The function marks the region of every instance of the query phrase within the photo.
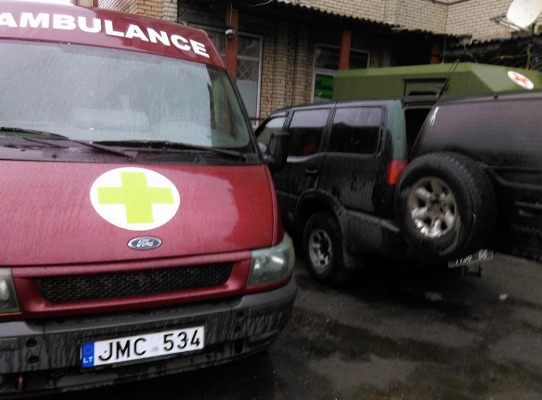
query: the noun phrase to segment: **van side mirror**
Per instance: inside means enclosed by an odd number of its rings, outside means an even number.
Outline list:
[[[270,139],[269,146],[266,146],[266,151],[262,151],[264,155],[264,161],[266,165],[268,165],[272,173],[276,173],[280,172],[285,168],[291,143],[291,135],[287,132],[273,132]]]

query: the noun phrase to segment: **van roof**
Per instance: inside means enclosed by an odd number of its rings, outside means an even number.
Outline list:
[[[527,91],[511,78],[509,74],[514,73],[531,81],[534,89],[542,88],[542,74],[538,71],[483,64],[465,63],[456,64],[439,64],[395,67],[375,68],[360,70],[339,71],[335,78],[334,100],[344,100],[374,98],[401,98],[406,96],[436,94],[440,92],[443,85],[451,75],[444,96],[455,96],[478,95],[519,91]]]
[[[138,16],[99,9],[39,2],[6,0],[0,0],[0,38],[77,44],[148,53],[188,60],[221,68],[225,68],[222,58],[206,32],[181,25]]]

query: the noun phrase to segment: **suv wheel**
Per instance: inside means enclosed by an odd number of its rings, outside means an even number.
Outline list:
[[[495,190],[487,174],[471,159],[463,155],[454,153],[432,153],[414,160],[404,172],[397,187],[396,214],[401,226],[403,235],[409,244],[421,255],[432,258],[456,258],[473,253],[487,244],[494,230],[497,211]]]
[[[340,226],[337,220],[331,214],[324,212],[320,212],[313,215],[308,221],[304,230],[303,243],[304,252],[307,265],[312,275],[322,282],[331,285],[338,285],[346,282],[352,277],[352,273],[346,269],[344,265],[342,236]]]
[[[458,211],[457,204],[454,193],[445,182],[438,178],[434,177],[424,177],[419,180],[413,185],[408,198],[408,212],[419,230],[421,234],[429,238],[438,238],[444,236],[452,231],[458,218]]]

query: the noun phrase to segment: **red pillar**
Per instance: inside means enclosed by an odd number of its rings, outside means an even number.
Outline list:
[[[238,10],[228,7],[226,14],[226,22],[227,26],[235,31],[235,36],[231,38],[226,38],[226,66],[232,76],[234,81],[238,80],[237,79],[237,67],[238,45],[238,35],[239,17]]]
[[[348,30],[344,30],[343,33],[341,43],[339,63],[339,70],[348,70],[349,68],[350,53],[351,49],[352,33]]]
[[[430,64],[438,64],[442,61],[440,61],[441,50],[439,45],[438,44],[434,44],[431,51],[431,57]]]

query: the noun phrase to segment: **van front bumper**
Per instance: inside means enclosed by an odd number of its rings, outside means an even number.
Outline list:
[[[153,378],[201,368],[213,366],[251,355],[267,348],[278,336],[290,318],[297,290],[296,282],[292,279],[286,286],[271,291],[235,298],[197,304],[180,305],[161,309],[151,309],[103,315],[30,321],[0,322],[0,398],[28,396],[51,392],[63,392],[76,389],[93,388],[132,381]],[[197,352],[110,366],[100,367],[83,370],[80,366],[80,346],[85,342],[124,337],[201,325],[205,326],[205,349]]]

